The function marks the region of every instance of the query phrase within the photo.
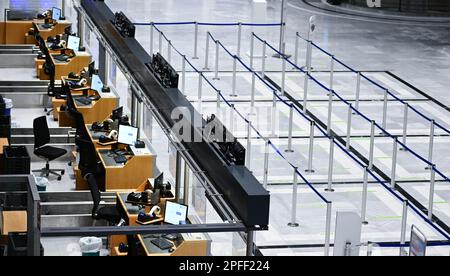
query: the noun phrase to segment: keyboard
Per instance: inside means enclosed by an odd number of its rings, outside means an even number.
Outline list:
[[[90,105],[92,104],[92,100],[88,98],[77,98],[76,101],[84,105]]]
[[[49,29],[53,27],[53,25],[51,24],[42,24],[42,26],[41,24],[42,28],[47,29]]]
[[[126,156],[122,155],[116,155],[118,156],[114,157],[115,162],[118,164],[123,164],[127,162],[127,160]]]
[[[153,240],[150,242],[162,250],[167,250],[172,248],[173,246],[173,244],[166,239],[160,238]]]
[[[54,56],[54,59],[62,62],[67,62],[69,58],[69,56],[65,55],[58,55]]]

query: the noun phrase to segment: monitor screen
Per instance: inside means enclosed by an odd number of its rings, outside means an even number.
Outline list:
[[[94,61],[90,63],[88,67],[89,75],[91,78],[96,72],[95,65],[95,61]]]
[[[122,118],[123,114],[123,107],[120,107],[118,108],[114,110],[113,110],[112,114],[112,118],[111,119],[115,121],[116,120],[120,120]]]
[[[91,81],[91,89],[98,92],[102,92],[103,86],[103,84],[99,76],[97,75],[93,75]]]
[[[169,224],[176,225],[185,224],[185,223],[187,219],[188,210],[188,206],[168,201],[166,203],[165,215],[164,218],[164,222]]]
[[[52,19],[56,21],[59,21],[62,15],[62,13],[61,9],[55,7],[53,8],[52,9]]]
[[[79,37],[73,36],[68,36],[67,47],[67,48],[75,51],[75,52],[79,51],[81,39]]]
[[[128,145],[135,145],[136,142],[138,138],[138,128],[127,126],[121,125],[120,124],[119,129],[118,143]]]
[[[157,177],[155,178],[154,183],[154,187],[152,188],[157,189],[161,189],[162,185],[163,187],[164,181],[164,173],[162,173]]]

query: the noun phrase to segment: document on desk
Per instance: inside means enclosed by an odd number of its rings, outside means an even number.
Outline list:
[[[146,147],[146,148],[139,149],[134,146],[130,146],[130,148],[134,155],[152,155],[152,153],[149,148]]]

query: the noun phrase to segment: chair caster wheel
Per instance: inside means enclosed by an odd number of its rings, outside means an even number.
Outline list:
[[[50,175],[48,174],[46,174],[47,179]]]
[[[65,175],[65,171],[63,171],[62,170],[61,175]]]
[[[62,179],[62,177],[58,177],[58,179],[56,180],[61,181]]]

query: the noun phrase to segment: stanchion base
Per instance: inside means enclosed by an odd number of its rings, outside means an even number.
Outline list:
[[[213,80],[220,80],[220,78],[213,78]]]
[[[404,148],[400,148],[399,151],[403,151],[405,152],[408,151]]]
[[[235,98],[239,97],[238,96],[237,94],[231,94],[228,96]]]
[[[288,226],[291,227],[295,228],[299,227],[299,224],[297,223],[288,223]]]
[[[193,60],[198,60],[200,58],[198,57],[192,57]]]
[[[294,153],[295,151],[290,149],[286,149],[285,152],[288,153]]]
[[[369,225],[369,222],[365,221],[364,222],[363,220],[362,225]]]
[[[327,189],[329,188],[325,189],[325,192],[330,192],[331,193],[336,191],[333,189]]]
[[[429,171],[429,170],[433,169],[430,167],[426,167],[425,170]]]
[[[312,173],[310,174],[315,173],[315,170],[310,170],[308,169],[304,171],[307,173]]]
[[[283,58],[283,56],[289,59],[290,58],[293,56],[288,54],[281,55],[277,53],[278,54],[275,54],[271,57],[279,59]]]

